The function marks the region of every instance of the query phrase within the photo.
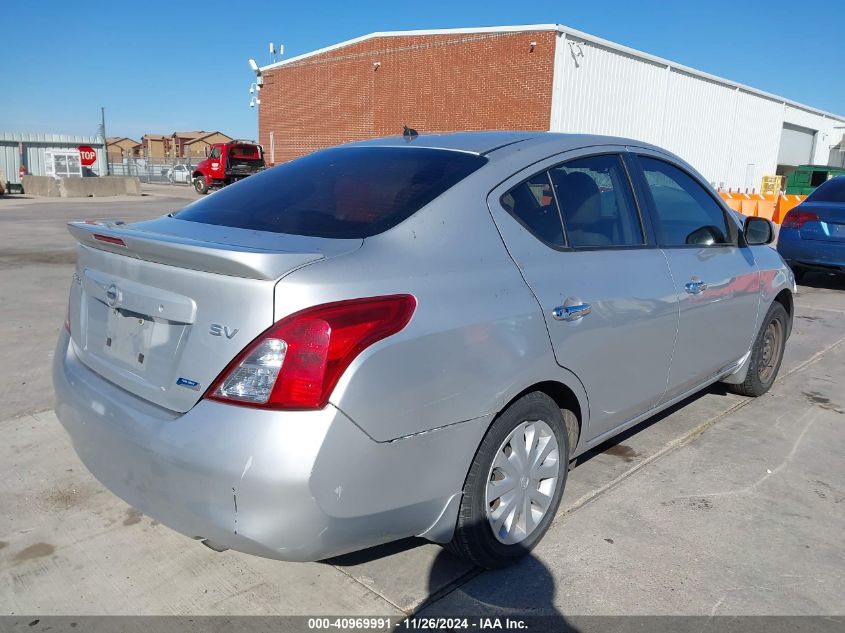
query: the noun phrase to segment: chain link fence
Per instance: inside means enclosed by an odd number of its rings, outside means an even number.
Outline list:
[[[192,185],[192,180],[191,176],[196,164],[205,157],[175,158],[154,157],[150,158],[134,157],[129,157],[118,160],[109,160],[110,175],[119,176],[135,176],[145,183],[155,183],[181,185]]]

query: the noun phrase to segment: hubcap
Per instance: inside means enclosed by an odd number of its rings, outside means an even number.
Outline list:
[[[760,361],[758,371],[758,377],[763,384],[768,383],[772,378],[774,374],[775,368],[781,353],[783,342],[783,330],[780,321],[775,319],[769,323],[764,334]]]
[[[560,458],[557,440],[550,426],[541,420],[523,422],[514,429],[499,448],[494,458],[488,477],[486,491],[486,515],[495,536],[503,544],[513,544],[521,542],[531,534],[547,513],[557,487],[560,464]]]

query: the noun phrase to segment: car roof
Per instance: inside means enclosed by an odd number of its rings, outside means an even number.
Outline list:
[[[496,153],[497,157],[519,151],[543,147],[554,148],[556,153],[579,148],[603,145],[628,145],[665,151],[650,144],[626,138],[586,134],[571,134],[536,131],[474,131],[437,134],[421,134],[414,136],[391,136],[350,143],[348,146],[393,147],[419,147],[459,151],[482,155]]]

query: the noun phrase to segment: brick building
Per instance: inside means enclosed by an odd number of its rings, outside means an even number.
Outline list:
[[[354,140],[401,133],[404,124],[423,132],[490,129],[546,130],[627,136],[667,147],[691,163],[718,187],[759,187],[762,176],[788,172],[803,163],[825,164],[834,159],[831,148],[842,139],[844,118],[560,25],[542,25],[373,33],[260,68],[259,140],[270,163],[282,162],[321,148]]]
[[[259,111],[259,140],[271,162],[281,162],[330,145],[356,140],[401,133],[404,124],[424,132],[493,129],[548,130],[555,44],[555,31],[516,31],[512,32],[451,30],[442,33],[374,34],[261,69],[264,80]]]

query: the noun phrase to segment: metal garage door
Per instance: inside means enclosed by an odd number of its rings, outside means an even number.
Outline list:
[[[814,130],[784,123],[781,138],[777,164],[794,166],[803,165],[812,163],[812,157],[816,131]]]

